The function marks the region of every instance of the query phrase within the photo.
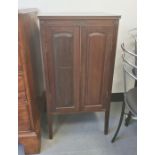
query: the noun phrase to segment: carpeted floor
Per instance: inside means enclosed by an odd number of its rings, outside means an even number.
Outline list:
[[[132,120],[129,126],[125,128],[124,124],[123,124],[119,133],[119,137],[115,143],[111,144],[111,139],[117,127],[120,114],[121,103],[111,103],[111,108],[109,130],[109,135],[104,135],[104,112],[91,113],[87,113],[70,115],[60,115],[54,117],[54,128],[53,126],[54,136],[52,140],[48,140],[47,123],[43,117],[42,126],[41,152],[40,155],[137,155],[137,121]]]

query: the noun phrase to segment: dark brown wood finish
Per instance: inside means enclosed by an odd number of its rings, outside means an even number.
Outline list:
[[[49,72],[48,73],[48,79],[50,79],[48,85],[49,92],[51,105],[50,112],[73,111],[77,111],[79,103],[79,69],[79,63],[80,61],[78,59],[79,55],[78,51],[79,43],[79,31],[78,27],[53,27],[49,26],[46,30],[47,37],[47,41],[46,48],[47,48],[46,55],[47,67]]]
[[[48,115],[49,137],[52,138],[52,114],[66,114],[71,113],[101,111],[105,111],[105,126],[104,133],[107,134],[108,132],[109,113],[110,107],[110,100],[112,84],[114,65],[118,26],[119,16],[50,16],[39,16],[40,21],[41,33],[43,55],[44,61],[44,65],[46,86],[47,108]]]
[[[23,144],[26,154],[40,153],[40,119],[39,108],[40,100],[39,100],[43,92],[42,72],[40,44],[38,27],[37,22],[37,14],[36,10],[20,10],[18,16],[19,17],[18,26],[19,31],[18,32],[18,106],[18,117],[19,143]]]
[[[89,25],[84,27],[83,25],[82,30],[82,59],[82,75],[83,77],[81,86],[83,90],[82,93],[83,97],[82,108],[85,110],[93,109],[95,110],[104,109],[105,107],[105,103],[103,99],[106,98],[107,88],[105,87],[106,85],[106,81],[105,79],[107,75],[108,77],[107,73],[104,73],[105,68],[107,67],[105,58],[106,59],[108,54],[110,53],[112,45],[113,29],[112,27],[104,27],[104,21],[101,26],[93,26]]]

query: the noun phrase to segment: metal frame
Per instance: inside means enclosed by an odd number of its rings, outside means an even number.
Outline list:
[[[125,109],[125,105],[128,105],[126,98],[127,87],[126,82],[127,82],[126,79],[127,81],[126,75],[128,75],[132,78],[137,81],[137,75],[134,75],[132,71],[131,73],[125,66],[127,65],[131,67],[133,68],[131,69],[136,69],[137,71],[137,48],[136,43],[137,43],[135,40],[135,53],[132,52],[127,50],[124,45],[124,43],[121,44],[121,47],[123,51],[122,57],[123,61],[123,69],[124,85],[124,100],[122,104],[122,109],[119,122],[117,129],[111,141],[113,143],[115,140],[119,131],[124,117]],[[136,58],[136,60],[135,64],[134,64],[127,59],[126,57],[126,53]],[[125,125],[128,126],[128,123],[131,117],[132,113],[132,109],[130,109],[129,105],[128,107],[130,110],[128,114],[128,117],[126,118]]]
[[[131,69],[136,69],[137,71],[137,65],[132,63],[132,62],[129,61],[126,57],[126,53],[127,53],[131,56],[135,57],[137,60],[137,54],[129,51],[127,50],[126,49],[124,45],[124,42],[123,44],[122,42],[121,47],[123,51],[122,57],[123,61],[123,67],[124,81],[124,93],[125,91],[124,96],[124,100],[127,105],[128,105],[128,103],[126,99],[127,86],[127,82],[126,79],[127,81],[126,74],[127,74],[132,78],[137,81],[137,75],[134,75],[132,71],[131,73],[126,67],[127,64],[129,66],[133,68]],[[127,107],[132,111],[129,106]]]

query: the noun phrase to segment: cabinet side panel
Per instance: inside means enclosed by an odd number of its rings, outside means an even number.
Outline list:
[[[23,13],[21,11],[18,15],[19,19],[18,24],[19,22],[19,33],[18,31],[19,37],[19,55],[21,60],[18,62],[20,62],[19,66],[20,66],[18,75],[19,77],[19,97],[18,103],[19,101],[18,110],[18,118],[19,122],[18,123],[19,131],[18,135],[19,139],[19,143],[24,144],[22,145],[27,146],[29,142],[27,141],[22,141],[22,139],[26,139],[30,136],[28,135],[34,134],[37,138],[38,143],[33,144],[33,148],[38,148],[38,151],[34,150],[34,151],[30,153],[38,153],[40,146],[40,120],[39,107],[40,97],[42,93],[42,73],[41,68],[39,64],[41,63],[39,58],[40,56],[39,31],[38,32],[37,22],[37,12],[35,11],[27,11]],[[29,144],[29,148],[25,148],[26,152],[29,152],[26,150],[30,149],[30,145]],[[25,96],[22,96],[23,92],[24,92]],[[35,139],[31,139],[32,142]]]
[[[26,104],[22,104],[18,106],[18,127],[19,131],[30,131],[31,130],[30,121],[29,115],[28,108]]]

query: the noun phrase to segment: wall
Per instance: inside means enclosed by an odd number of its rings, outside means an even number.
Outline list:
[[[128,30],[133,29],[131,28],[137,27],[137,17],[136,19],[137,11],[136,12],[137,5],[137,1],[135,0],[19,0],[19,9],[26,8],[37,8],[42,12],[106,12],[112,14],[117,14],[122,16],[120,22],[118,38],[117,51],[116,57],[115,68],[113,84],[113,92],[122,92],[123,90],[123,75],[122,71],[121,54],[120,44],[125,40],[129,40],[128,36],[129,36]]]

